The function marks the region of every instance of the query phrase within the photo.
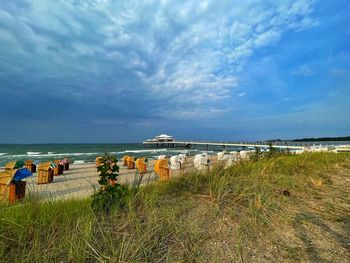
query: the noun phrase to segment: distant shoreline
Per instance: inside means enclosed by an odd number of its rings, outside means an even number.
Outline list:
[[[295,139],[291,141],[298,142],[305,142],[322,141],[350,141],[350,136],[346,136],[342,137],[327,137],[313,138],[309,138]]]

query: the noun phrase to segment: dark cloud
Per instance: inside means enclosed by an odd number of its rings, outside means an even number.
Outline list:
[[[65,141],[133,141],[162,131],[183,136],[197,136],[199,128],[207,138],[225,136],[240,137],[243,130],[253,129],[252,138],[262,136],[253,123],[264,117],[271,126],[274,120],[290,116],[302,118],[300,114],[290,114],[296,106],[312,108],[316,117],[319,106],[326,100],[312,100],[312,105],[305,99],[297,99],[301,92],[292,84],[311,85],[304,89],[305,98],[312,97],[316,84],[312,78],[316,72],[327,70],[329,79],[335,76],[344,80],[339,88],[343,87],[346,75],[337,73],[347,72],[349,64],[341,61],[348,50],[340,44],[333,61],[324,69],[325,56],[315,59],[318,54],[314,53],[305,59],[295,59],[306,40],[316,38],[311,33],[306,39],[302,32],[312,32],[322,27],[322,15],[318,14],[314,1],[305,0],[276,2],[272,1],[263,2],[252,0],[239,3],[224,1],[175,1],[130,1],[120,2],[104,0],[86,1],[3,1],[0,5],[0,109],[7,127],[0,132],[1,140],[14,142],[25,139],[35,142]],[[325,86],[321,91],[327,99],[330,95]],[[332,44],[344,41],[339,34],[339,39],[332,38]],[[293,36],[296,47],[292,49],[289,41]],[[239,127],[227,126],[226,123],[243,124]],[[331,47],[322,45],[321,53]],[[338,122],[332,122],[331,126],[336,130]],[[96,136],[105,129],[103,138]],[[275,129],[282,133],[286,132],[281,128]],[[222,129],[232,129],[230,133]],[[295,99],[287,100],[295,95]]]

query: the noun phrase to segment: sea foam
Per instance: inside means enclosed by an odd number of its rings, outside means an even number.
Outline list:
[[[85,161],[83,160],[76,160],[72,163],[74,164],[79,165],[85,164]]]
[[[140,149],[142,150],[137,149],[135,150],[126,150],[123,152],[128,153],[140,153],[155,152],[165,152],[169,150],[165,149],[146,149],[148,150]]]
[[[25,153],[28,155],[40,155],[41,153],[42,152],[37,152],[29,151]]]

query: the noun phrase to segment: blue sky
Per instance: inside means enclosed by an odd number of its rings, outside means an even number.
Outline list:
[[[137,142],[164,132],[180,139],[219,140],[257,140],[273,138],[289,138],[350,135],[350,2],[345,0],[217,1],[122,1],[95,0],[82,1],[13,0],[0,2],[0,110],[1,114],[0,143],[101,142]]]

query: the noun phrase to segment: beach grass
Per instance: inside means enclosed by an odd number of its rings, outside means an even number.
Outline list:
[[[350,261],[350,153],[311,153],[299,155],[280,156],[240,162],[226,169],[219,163],[210,172],[202,173],[192,171],[166,182],[152,184],[141,188],[128,196],[127,207],[121,210],[116,209],[109,215],[95,214],[90,206],[91,199],[83,199],[42,202],[36,199],[28,199],[13,206],[0,206],[0,261],[7,262],[272,262],[321,262],[325,261],[346,262]]]

